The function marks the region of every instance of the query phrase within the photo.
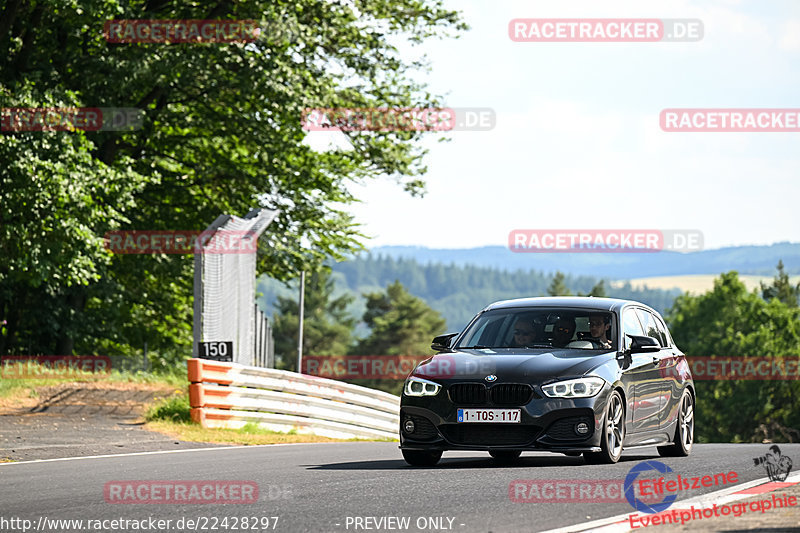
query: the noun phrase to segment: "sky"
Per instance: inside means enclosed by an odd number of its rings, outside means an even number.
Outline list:
[[[703,231],[705,248],[800,241],[800,133],[678,133],[661,131],[658,114],[665,108],[800,108],[800,2],[649,0],[618,1],[456,0],[446,5],[461,12],[471,28],[458,39],[431,40],[422,45],[433,69],[421,78],[453,108],[492,108],[496,114],[496,126],[488,131],[452,131],[450,143],[436,143],[437,134],[425,138],[427,195],[413,199],[389,178],[350,188],[364,202],[349,208],[370,238],[366,246],[409,245],[436,248],[465,248],[505,244],[513,229],[691,229]],[[704,38],[697,42],[560,43],[514,42],[508,36],[508,23],[514,18],[691,18],[703,20]],[[338,133],[320,132],[311,136],[330,136]]]

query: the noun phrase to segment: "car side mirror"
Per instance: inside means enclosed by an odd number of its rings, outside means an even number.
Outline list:
[[[661,347],[659,341],[653,337],[647,336],[632,335],[628,334],[627,337],[631,338],[631,345],[627,352],[631,354],[638,353],[649,353],[661,351]]]
[[[436,337],[432,340],[431,349],[438,352],[450,350],[450,345],[454,337],[455,337],[460,333],[450,333],[442,335]]]

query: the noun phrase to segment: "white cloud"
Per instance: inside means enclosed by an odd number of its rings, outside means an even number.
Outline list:
[[[779,45],[782,50],[795,53],[800,51],[800,19],[794,19],[788,21],[783,25],[782,34]]]

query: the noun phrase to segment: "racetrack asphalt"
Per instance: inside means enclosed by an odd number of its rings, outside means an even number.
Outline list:
[[[711,475],[736,471],[740,483],[767,477],[763,467],[754,465],[753,459],[766,453],[768,444],[698,444],[687,458],[659,458],[654,447],[627,451],[617,465],[586,465],[582,458],[545,453],[527,453],[513,466],[499,466],[484,452],[446,452],[438,467],[413,469],[405,464],[396,443],[365,442],[255,446],[36,462],[0,464],[0,518],[47,519],[170,519],[174,525],[179,519],[253,517],[280,517],[274,531],[398,531],[363,520],[367,517],[410,517],[408,531],[542,531],[634,511],[629,503],[568,502],[542,503],[513,503],[509,497],[509,484],[515,480],[623,480],[631,468],[643,460],[660,460],[683,477]],[[110,504],[104,500],[105,483],[122,480],[252,480],[259,485],[259,499],[254,504]],[[800,467],[800,444],[781,444],[781,450]],[[718,486],[681,493],[679,500],[718,490]],[[356,517],[363,518],[357,528]]]

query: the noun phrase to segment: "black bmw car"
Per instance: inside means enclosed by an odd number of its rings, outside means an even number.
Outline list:
[[[463,332],[436,337],[431,347],[439,353],[418,365],[405,382],[401,402],[400,445],[405,461],[414,466],[436,465],[445,450],[484,450],[498,461],[513,461],[524,451],[547,451],[584,456],[587,462],[615,463],[626,448],[655,445],[663,456],[688,456],[693,444],[695,389],[685,356],[675,345],[661,316],[648,306],[634,301],[588,297],[523,298],[493,303],[475,316]]]

